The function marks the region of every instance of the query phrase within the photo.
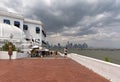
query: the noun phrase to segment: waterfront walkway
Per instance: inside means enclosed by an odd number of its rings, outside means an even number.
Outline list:
[[[57,58],[53,57],[51,58],[29,58],[25,59],[9,60],[0,60],[0,82],[109,82],[109,81],[95,73],[81,65],[76,62],[72,60],[67,58],[59,57]]]

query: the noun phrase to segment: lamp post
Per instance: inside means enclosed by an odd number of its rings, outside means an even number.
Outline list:
[[[12,32],[9,37],[10,37],[10,40],[12,40],[13,36]]]
[[[30,35],[30,42],[32,47],[33,45],[33,40],[32,42],[33,37],[34,36]]]

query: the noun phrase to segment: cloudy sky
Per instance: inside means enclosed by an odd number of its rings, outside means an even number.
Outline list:
[[[18,13],[22,14],[24,17],[37,20],[41,20],[44,24],[47,34],[47,39],[50,43],[55,44],[60,43],[64,45],[68,41],[75,43],[82,43],[86,42],[89,46],[96,47],[120,48],[120,0],[0,0],[0,9]]]

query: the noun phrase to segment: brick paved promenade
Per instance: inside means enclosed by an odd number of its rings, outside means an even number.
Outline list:
[[[48,58],[42,59],[38,58],[34,58],[32,59],[26,59],[10,60],[12,61],[6,60],[0,60],[0,82],[109,82],[109,81],[93,72],[89,70],[83,66],[70,59],[64,58]]]

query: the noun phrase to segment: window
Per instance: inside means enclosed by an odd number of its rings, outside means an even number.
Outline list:
[[[4,23],[6,24],[10,24],[10,20],[6,19],[4,19]]]
[[[42,32],[44,36],[45,37],[46,37],[46,33],[42,30]]]
[[[40,41],[40,39],[37,40]]]
[[[18,21],[14,21],[14,26],[20,27],[20,22]]]
[[[38,27],[36,27],[36,33],[40,33],[40,28]]]
[[[46,43],[43,39],[42,42],[42,43],[46,45]]]
[[[23,25],[23,30],[28,30],[28,25]]]
[[[25,37],[26,41],[30,41],[30,39],[26,38]]]

